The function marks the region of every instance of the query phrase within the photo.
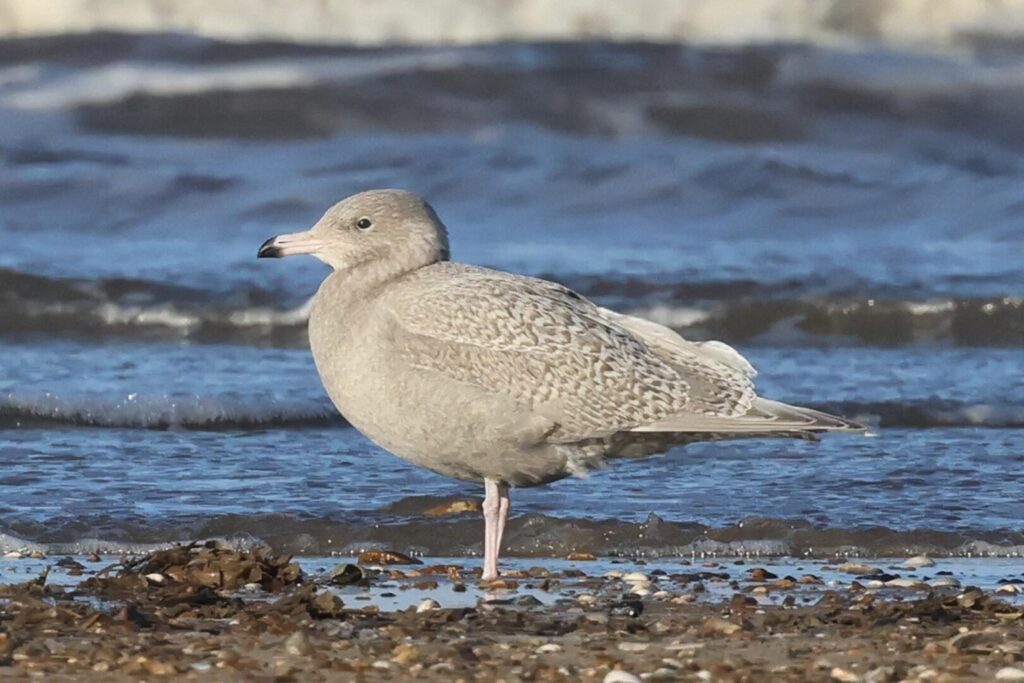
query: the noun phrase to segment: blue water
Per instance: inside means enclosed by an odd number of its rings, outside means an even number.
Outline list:
[[[1024,449],[1024,211],[1018,101],[1001,83],[1022,66],[1014,55],[993,64],[968,53],[925,60],[887,52],[884,63],[914,65],[880,80],[869,46],[843,52],[797,46],[750,46],[712,51],[672,46],[482,46],[468,49],[290,54],[285,46],[264,60],[257,44],[228,71],[194,57],[204,43],[163,37],[157,53],[77,63],[56,54],[0,60],[0,152],[4,174],[0,224],[0,531],[26,540],[144,542],[178,539],[208,529],[259,536],[269,514],[278,534],[317,519],[367,529],[410,522],[386,506],[414,495],[477,496],[474,487],[440,478],[385,454],[346,426],[323,395],[305,343],[304,306],[326,269],[314,261],[256,262],[257,245],[272,234],[306,228],[335,200],[360,189],[397,185],[427,196],[448,225],[456,259],[556,278],[607,304],[670,324],[691,338],[719,338],[736,346],[760,369],[759,390],[770,397],[820,407],[871,423],[877,437],[698,445],[516,495],[514,513],[635,523],[654,513],[669,521],[727,528],[751,517],[783,518],[820,528],[888,527],[906,535],[908,545],[934,532],[1019,542]],[[958,85],[923,93],[908,76],[923,70],[937,83],[955,72]],[[284,64],[295,79],[266,91],[251,84]],[[144,75],[125,88],[124,69]],[[179,89],[167,74],[194,79]]]

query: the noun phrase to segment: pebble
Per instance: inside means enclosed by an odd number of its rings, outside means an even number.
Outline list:
[[[1024,592],[1024,588],[1017,584],[1007,583],[1009,584],[1004,584],[995,589],[995,593],[1006,594],[1010,594],[1015,595]]]
[[[890,683],[899,680],[895,667],[890,666],[883,666],[874,669],[866,674],[864,678],[864,683]]]
[[[985,598],[984,592],[975,587],[968,587],[963,593],[957,596],[957,601],[960,606],[967,608],[970,608]]]
[[[919,580],[911,578],[898,578],[887,581],[884,585],[891,588],[907,588],[920,590],[929,588],[928,584]]]
[[[711,635],[718,634],[730,635],[739,631],[742,627],[735,623],[722,618],[713,616],[705,620],[702,627],[702,633]]]
[[[330,578],[330,583],[337,585],[347,585],[359,582],[366,578],[363,569],[356,565],[352,564],[340,564],[333,569]]]
[[[158,586],[162,586],[167,583],[167,579],[163,574],[157,573],[151,573],[145,575],[146,581],[152,585]]]
[[[650,577],[643,573],[639,572],[630,572],[625,574],[621,577],[623,581],[631,583],[650,583]]]
[[[643,613],[644,607],[642,602],[638,600],[625,600],[613,604],[609,606],[609,614],[613,616],[627,616],[633,618],[640,616]]]
[[[625,652],[641,652],[646,651],[649,647],[649,643],[639,642],[624,641],[619,643],[618,644],[618,649]]]
[[[961,587],[960,581],[951,577],[940,577],[930,583],[931,587],[936,588],[957,588]]]
[[[436,600],[429,598],[424,600],[417,606],[416,611],[419,613],[435,610],[440,608],[440,604]]]
[[[778,578],[777,575],[761,567],[756,567],[749,570],[751,580],[761,582]]]
[[[317,616],[337,618],[341,615],[344,605],[342,599],[334,593],[326,592],[319,594],[311,600],[310,606],[317,611]]]
[[[514,603],[518,606],[532,607],[544,605],[542,604],[544,603],[534,596],[529,594],[519,597]]]
[[[932,559],[925,555],[917,555],[919,556],[912,557],[906,560],[901,566],[902,568],[911,569],[930,567],[934,566],[935,563]]]
[[[20,552],[16,551],[9,551],[4,554],[4,559],[21,559],[24,555]]]
[[[558,653],[563,651],[563,647],[556,643],[547,643],[537,648],[536,651],[539,654]]]
[[[312,653],[313,648],[304,629],[298,629],[285,640],[284,647],[287,653],[294,656],[305,656]]]
[[[839,565],[836,570],[840,572],[857,575],[874,574],[879,573],[879,570],[866,564],[858,563],[848,563],[850,562]]]
[[[589,553],[577,552],[572,552],[567,555],[567,560],[574,561],[593,561],[596,559],[594,555]]]
[[[1002,639],[1001,635],[997,633],[981,631],[966,631],[955,636],[948,641],[948,649],[953,652],[966,652],[976,654],[987,654],[993,650],[996,643]]]
[[[833,667],[830,673],[832,679],[845,683],[858,683],[862,680],[861,676],[850,670],[839,667]]]
[[[996,672],[995,676],[995,680],[1010,681],[1024,681],[1024,669],[1012,667],[1003,667]]]
[[[603,679],[603,683],[641,683],[640,679],[631,673],[617,669],[609,672]]]

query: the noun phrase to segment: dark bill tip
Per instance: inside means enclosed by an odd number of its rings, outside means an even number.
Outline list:
[[[257,258],[278,258],[282,256],[281,249],[277,246],[275,244],[276,237],[272,237],[264,242],[259,248],[257,255]]]

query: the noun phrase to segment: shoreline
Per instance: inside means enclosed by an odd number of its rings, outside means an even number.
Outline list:
[[[776,560],[790,558],[816,560],[851,558],[886,560],[926,555],[936,558],[1024,558],[1024,533],[1007,529],[969,530],[893,529],[873,524],[848,528],[816,525],[807,520],[749,517],[735,523],[718,526],[662,518],[653,513],[639,519],[600,519],[554,516],[531,510],[510,519],[504,552],[510,557],[539,560],[564,558],[576,552],[603,558],[654,560],[755,559]],[[89,554],[140,554],[197,539],[212,539],[240,550],[262,545],[281,553],[310,558],[352,556],[364,550],[385,547],[420,557],[473,557],[479,554],[479,499],[459,496],[413,496],[375,510],[351,511],[338,518],[271,513],[227,514],[149,524],[136,522],[82,536],[78,530],[73,537],[43,522],[19,523],[14,530],[0,530],[0,553]]]
[[[401,560],[401,556],[367,555],[359,565],[334,558],[290,558],[259,550],[239,552],[208,543],[119,560],[109,557],[0,559],[0,673],[43,674],[47,680],[133,680],[176,675],[191,680],[391,680],[402,676],[428,681],[477,680],[760,680],[803,681],[986,680],[1023,674],[1021,636],[1024,601],[1019,560],[916,560],[903,566],[880,563],[826,563],[812,560],[715,562],[598,560],[510,561],[501,580],[481,586],[476,561],[431,558],[428,564],[378,564],[381,559]]]

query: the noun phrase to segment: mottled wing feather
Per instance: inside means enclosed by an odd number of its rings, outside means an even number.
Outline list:
[[[550,282],[444,262],[415,273],[406,287],[393,287],[386,301],[396,323],[395,338],[406,360],[416,367],[505,396],[558,423],[548,440],[566,442],[631,429],[683,413],[729,416],[747,410],[753,393],[747,377],[727,365],[683,349],[664,352],[604,315],[600,309],[570,290]]]

